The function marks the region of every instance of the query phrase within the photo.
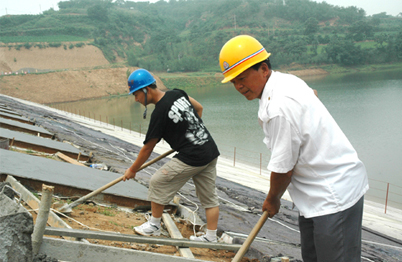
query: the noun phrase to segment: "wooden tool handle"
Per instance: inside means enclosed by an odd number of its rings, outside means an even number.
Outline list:
[[[262,215],[250,233],[246,240],[243,244],[239,250],[236,254],[232,261],[233,262],[240,262],[243,257],[249,248],[251,244],[268,218],[269,216],[268,212],[266,211],[264,211]]]
[[[88,194],[80,198],[68,206],[70,208],[72,208],[78,205],[95,195],[103,191],[119,182],[123,180],[124,175],[112,181],[107,184]],[[149,166],[163,158],[174,152],[174,150],[172,149],[165,153],[146,163],[141,166],[138,170],[139,171]]]

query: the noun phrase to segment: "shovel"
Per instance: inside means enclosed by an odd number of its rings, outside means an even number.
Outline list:
[[[268,211],[264,211],[262,215],[255,226],[254,227],[245,241],[242,245],[238,252],[236,254],[232,261],[233,262],[240,262],[243,257],[249,248],[251,244],[264,224],[268,218],[269,216]]]
[[[122,180],[124,176],[120,176],[122,177],[118,178],[111,182],[86,195],[71,203],[67,205],[67,204],[61,207],[58,211],[65,214],[68,214],[72,212],[72,208],[82,203],[90,198],[95,195],[101,192],[114,185]],[[165,153],[146,163],[141,166],[138,170],[139,171],[147,167],[174,152],[174,150],[172,149]]]

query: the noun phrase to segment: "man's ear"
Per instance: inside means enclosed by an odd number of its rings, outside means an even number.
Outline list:
[[[269,77],[271,73],[271,71],[266,63],[262,62],[264,63],[261,63],[260,68],[262,70],[264,77]]]

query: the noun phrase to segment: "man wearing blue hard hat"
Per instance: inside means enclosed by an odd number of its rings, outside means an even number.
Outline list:
[[[219,215],[219,204],[215,186],[217,158],[220,154],[212,137],[204,125],[201,119],[203,108],[201,104],[186,94],[183,90],[175,89],[164,92],[157,88],[155,79],[146,69],[137,69],[128,78],[129,93],[134,95],[136,101],[144,105],[155,104],[151,117],[147,133],[142,147],[135,162],[126,171],[123,178],[124,181],[135,177],[138,170],[150,156],[156,144],[163,139],[178,153],[158,170],[152,177],[149,183],[148,199],[151,203],[152,216],[148,222],[134,228],[136,233],[147,236],[160,236],[160,224],[164,206],[168,204],[179,190],[192,177],[196,190],[196,194],[206,211],[207,227],[206,234],[199,237],[191,236],[191,240],[210,242],[217,242],[217,226]],[[146,117],[146,108],[143,116]]]

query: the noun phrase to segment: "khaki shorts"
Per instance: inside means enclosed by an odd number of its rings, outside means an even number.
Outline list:
[[[175,195],[184,185],[188,180],[192,178],[195,185],[197,197],[198,197],[203,207],[208,208],[219,206],[218,196],[216,190],[215,184],[216,176],[216,168],[217,158],[212,161],[207,165],[196,167],[188,165],[176,158],[174,158],[162,166],[152,177],[149,184],[148,200],[161,205],[168,205]]]

